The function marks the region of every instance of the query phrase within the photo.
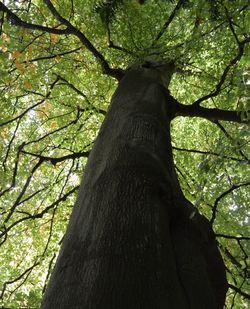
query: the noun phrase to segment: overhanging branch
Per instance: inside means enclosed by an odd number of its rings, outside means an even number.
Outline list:
[[[243,291],[237,287],[231,284],[229,284],[229,288],[230,288],[236,292],[238,293],[245,298],[250,300],[250,294],[248,294]]]
[[[229,235],[218,233],[214,234],[217,236],[215,237],[220,237],[224,238],[231,239],[239,241],[244,240],[250,240],[250,237],[244,236],[239,236]]]
[[[118,80],[122,78],[123,74],[123,70],[119,69],[114,69],[110,68],[108,63],[104,56],[99,52],[83,33],[71,24],[68,20],[61,16],[54,6],[50,0],[44,0],[44,4],[45,3],[52,14],[59,22],[63,24],[69,29],[70,29],[71,33],[72,34],[78,37],[82,43],[94,56],[96,58],[100,61],[101,65],[102,65],[103,73],[114,77],[118,79]]]
[[[237,55],[233,58],[225,68],[218,83],[212,92],[200,98],[193,103],[194,106],[199,106],[201,103],[202,102],[209,99],[210,98],[217,96],[220,92],[230,70],[236,63],[240,60],[244,53],[244,49],[245,45],[246,44],[250,42],[250,38],[246,38],[246,39],[240,42],[238,42],[238,51]]]
[[[62,35],[70,34],[78,37],[81,42],[92,54],[95,58],[99,60],[104,74],[111,76],[119,80],[123,77],[123,69],[118,69],[110,68],[109,64],[105,58],[94,46],[87,38],[82,32],[75,27],[66,19],[61,16],[57,11],[53,5],[50,0],[44,0],[44,4],[45,3],[52,14],[62,25],[67,27],[63,29],[52,28],[44,26],[26,22],[20,19],[20,18],[1,2],[0,3],[0,12],[6,13],[8,19],[13,25],[24,28],[28,29],[41,31],[49,33],[57,34]]]
[[[7,18],[11,23],[12,25],[28,29],[41,31],[49,33],[58,34],[69,34],[71,33],[70,29],[66,28],[67,29],[62,29],[52,28],[44,26],[26,22],[22,20],[14,13],[10,10],[1,2],[0,3],[0,11],[4,12],[7,16]]]
[[[216,108],[207,108],[197,105],[185,105],[181,104],[175,100],[174,99],[175,111],[175,117],[177,116],[192,117],[199,117],[207,119],[211,121],[216,121],[220,120],[225,121],[230,121],[240,123],[247,123],[248,121],[243,119],[245,118],[243,117],[242,117],[241,113],[249,113],[247,112],[229,111]],[[247,116],[246,119],[248,118]]]
[[[30,155],[40,159],[40,160],[44,161],[48,161],[55,165],[60,162],[70,159],[74,159],[84,157],[88,157],[88,156],[90,152],[86,151],[79,152],[70,154],[60,157],[50,157],[41,155],[34,153],[29,152],[24,150],[21,150],[22,153]]]
[[[176,15],[178,11],[182,6],[184,4],[185,0],[179,0],[174,9],[170,15],[168,19],[164,24],[162,28],[154,40],[151,46],[155,45],[158,40],[160,39],[171,23]]]
[[[232,160],[237,162],[241,162],[243,164],[250,164],[250,162],[247,158],[246,160],[222,154],[210,151],[204,151],[196,149],[191,149],[181,148],[173,146],[172,147],[173,150],[186,152],[199,154],[204,155],[210,156],[209,155],[220,157],[226,159]]]
[[[0,234],[0,239],[6,235],[12,228],[20,223],[25,221],[28,220],[33,220],[39,218],[41,218],[51,210],[49,209],[52,209],[62,202],[65,201],[66,201],[67,197],[74,193],[79,189],[79,185],[69,191],[59,198],[54,202],[48,206],[43,209],[40,213],[38,213],[31,215],[26,216],[19,219],[7,227],[6,228],[4,224],[2,227],[3,231]]]
[[[212,211],[212,217],[210,221],[211,224],[213,224],[215,220],[216,216],[216,214],[219,202],[227,195],[231,193],[233,191],[241,187],[245,186],[249,186],[250,184],[250,182],[246,182],[248,183],[244,183],[236,185],[232,185],[229,189],[224,192],[219,196],[216,199],[213,206]]]

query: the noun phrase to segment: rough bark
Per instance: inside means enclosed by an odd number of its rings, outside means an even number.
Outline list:
[[[224,265],[216,245],[215,238],[208,221],[198,213],[182,194],[174,168],[171,148],[170,131],[170,122],[173,115],[172,99],[164,85],[168,84],[172,75],[170,67],[166,66],[164,73],[157,68],[134,68],[127,71],[114,95],[108,112],[88,161],[80,191],[58,259],[44,298],[42,308],[51,309],[58,308],[114,309],[222,309],[227,288]]]

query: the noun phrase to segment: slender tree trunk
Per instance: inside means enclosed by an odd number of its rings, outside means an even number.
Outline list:
[[[172,99],[164,85],[168,85],[172,74],[170,65],[162,68],[140,68],[128,70],[119,85],[88,161],[80,191],[58,259],[44,298],[42,308],[51,309],[178,309],[222,309],[227,288],[224,265],[216,245],[213,233],[207,220],[198,213],[182,194],[174,168],[170,136],[170,122],[174,114]]]

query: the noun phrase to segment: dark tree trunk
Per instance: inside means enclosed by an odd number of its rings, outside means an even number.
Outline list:
[[[58,259],[44,298],[43,309],[170,309],[222,309],[227,288],[224,265],[216,245],[213,233],[209,224],[184,197],[180,188],[173,164],[170,135],[170,121],[174,114],[172,99],[164,85],[168,85],[171,75],[171,66],[164,66],[165,72],[157,68],[143,68],[131,69],[127,71],[114,95],[108,112],[88,161],[80,191]]]

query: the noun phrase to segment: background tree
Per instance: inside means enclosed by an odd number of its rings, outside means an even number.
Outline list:
[[[249,17],[247,1],[147,1],[142,6],[136,1],[52,1],[0,1],[1,24],[0,58],[1,66],[1,151],[2,161],[0,177],[1,181],[1,274],[3,307],[20,308],[37,308],[48,281],[76,196],[81,174],[98,131],[121,73],[131,63],[142,63],[148,57],[167,62],[175,61],[178,68],[171,81],[170,90],[173,97],[183,104],[208,108],[235,111],[233,122],[221,122],[214,116],[207,119],[178,117],[172,123],[172,142],[176,168],[185,196],[212,222],[226,265],[230,287],[226,304],[227,308],[247,308],[249,301],[249,215],[247,207],[247,196],[249,181],[249,158],[247,116],[247,94],[249,82],[249,66],[247,62]]]

